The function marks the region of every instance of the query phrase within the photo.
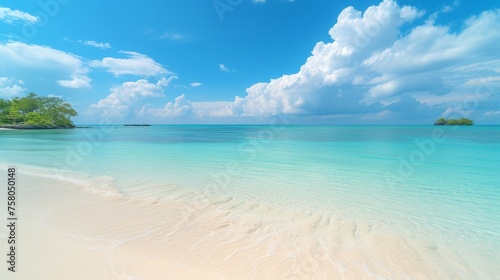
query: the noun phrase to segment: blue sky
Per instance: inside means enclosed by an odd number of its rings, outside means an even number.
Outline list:
[[[480,124],[499,124],[500,114],[500,5],[490,1],[393,1],[248,0],[172,1],[123,1],[119,3],[99,1],[43,0],[39,1],[1,1],[0,6],[0,98],[12,98],[32,91],[44,96],[59,96],[70,102],[79,113],[74,123],[97,123],[103,119],[116,123],[140,122],[155,123],[266,123],[271,116],[279,115],[293,123],[332,124],[429,124],[439,117],[470,117]]]

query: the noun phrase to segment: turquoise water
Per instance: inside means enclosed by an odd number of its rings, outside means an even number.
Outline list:
[[[500,246],[500,126],[448,127],[418,126],[281,126],[179,125],[175,126],[132,127],[112,126],[87,129],[32,131],[0,131],[0,163],[19,166],[28,165],[49,168],[57,175],[57,170],[75,171],[93,176],[109,176],[115,178],[114,186],[130,196],[169,196],[168,191],[162,192],[162,186],[176,186],[187,189],[208,190],[209,195],[228,195],[244,200],[255,200],[290,208],[339,213],[347,217],[369,219],[383,227],[392,228],[431,240],[451,240],[491,251],[485,262],[497,262],[496,254]]]

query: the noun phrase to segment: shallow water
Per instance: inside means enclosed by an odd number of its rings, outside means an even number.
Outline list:
[[[113,196],[115,190],[126,198],[159,201],[183,201],[189,204],[183,215],[206,216],[206,220],[235,225],[213,229],[215,238],[185,252],[185,256],[201,255],[225,244],[229,251],[236,251],[230,246],[241,245],[241,230],[251,235],[256,252],[265,252],[272,243],[276,250],[266,256],[285,266],[291,266],[286,261],[287,252],[295,256],[302,254],[309,256],[308,269],[320,272],[354,270],[364,271],[365,276],[397,278],[406,277],[429,278],[433,277],[467,279],[475,277],[496,279],[500,237],[500,126],[454,127],[412,126],[205,126],[97,127],[90,129],[39,131],[0,131],[0,163],[30,170],[43,167],[43,171],[37,172],[56,179],[83,177],[77,184],[88,184],[86,190],[105,197]],[[397,265],[409,268],[413,259],[419,259],[417,267],[428,272],[426,277],[415,276],[412,272],[398,272]],[[172,234],[170,239],[149,240],[151,247],[174,243],[176,234]],[[179,221],[177,230],[189,234],[189,223]],[[106,178],[105,183],[87,183],[96,177]],[[222,255],[214,258],[218,261],[225,260]],[[227,240],[227,236],[232,236],[234,245]],[[268,240],[264,245],[255,240]],[[399,254],[400,262],[393,261]]]

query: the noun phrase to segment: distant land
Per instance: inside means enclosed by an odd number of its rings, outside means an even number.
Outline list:
[[[447,126],[454,126],[458,125],[463,126],[469,126],[474,125],[474,121],[470,119],[466,118],[455,119],[451,119],[439,118],[434,124],[434,125]]]

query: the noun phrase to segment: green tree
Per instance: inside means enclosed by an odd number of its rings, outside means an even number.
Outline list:
[[[53,124],[45,115],[35,112],[29,112],[25,117],[25,121],[24,123],[28,125],[41,126],[52,126]]]
[[[474,124],[473,120],[466,118],[454,119],[450,119],[440,118],[433,124],[436,125],[460,125],[465,126],[474,125]]]
[[[19,103],[15,98],[13,101],[12,99],[11,105],[9,108],[8,114],[7,114],[6,118],[8,119],[8,123],[11,124],[19,124],[24,122],[24,118],[23,114],[19,109]]]
[[[7,123],[8,121],[7,116],[9,112],[9,109],[11,105],[11,101],[9,100],[0,99],[0,123]]]
[[[473,120],[466,118],[461,118],[460,120],[460,124],[463,125],[472,125],[474,124]]]
[[[53,97],[43,98],[41,101],[41,106],[43,115],[54,125],[59,126],[70,127],[74,126],[70,118],[77,116],[77,112],[72,108],[70,104],[66,102],[59,98]]]
[[[445,118],[442,118],[438,119],[435,123],[435,125],[445,125],[447,124],[447,120]]]
[[[29,93],[26,97],[20,98],[15,98],[11,101],[0,99],[0,124],[23,124],[37,126],[74,127],[71,117],[77,116],[77,112],[72,108],[70,104],[59,98],[55,97],[40,97],[33,93]]]

